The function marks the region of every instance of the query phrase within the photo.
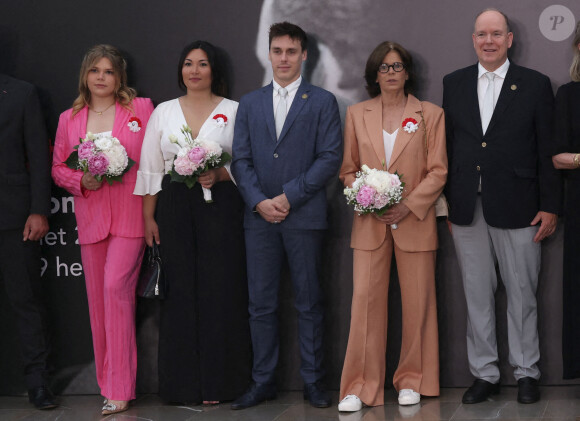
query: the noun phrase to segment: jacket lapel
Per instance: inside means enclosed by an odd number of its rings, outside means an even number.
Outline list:
[[[298,116],[309,97],[308,93],[310,92],[310,85],[303,79],[300,85],[292,102],[290,109],[287,114],[278,142],[279,143],[283,140],[286,134],[289,130],[296,118]],[[274,121],[274,118],[271,119]],[[273,109],[273,105],[271,108]]]
[[[276,137],[275,122],[273,108],[273,85],[272,83],[262,88],[262,102],[263,114],[265,118],[269,133],[274,142],[276,142]]]
[[[477,64],[470,67],[463,89],[467,103],[466,106],[473,121],[472,127],[475,127],[478,134],[481,138],[483,136],[483,132],[481,119],[481,115],[479,107],[479,102],[477,90],[478,82],[478,66]]]
[[[409,93],[403,116],[403,121],[409,118],[414,119],[418,125],[418,127],[416,131],[410,133],[404,130],[403,126],[400,126],[396,137],[395,142],[391,156],[389,167],[393,166],[405,148],[414,136],[418,135],[421,136],[425,129],[424,123],[421,115],[422,109],[420,101],[415,97]]]
[[[382,118],[382,105],[380,95],[371,100],[364,111],[363,117],[368,136],[379,161],[382,166],[386,159],[385,155],[383,135]]]
[[[117,102],[116,101],[115,108],[115,116],[114,123],[112,131],[112,136],[120,140],[121,143],[130,139],[121,139],[122,135],[123,129],[127,128],[128,121],[131,115],[130,111]],[[121,137],[118,136],[121,135]]]
[[[489,132],[505,112],[508,106],[518,93],[518,83],[521,81],[517,70],[517,66],[511,63],[509,67],[498,98],[487,132]]]

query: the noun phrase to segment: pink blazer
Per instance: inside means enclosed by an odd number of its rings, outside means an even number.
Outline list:
[[[133,113],[116,103],[115,118],[112,135],[117,138],[125,148],[129,157],[137,163],[124,175],[121,183],[115,182],[111,187],[104,181],[100,190],[90,191],[81,187],[82,171],[69,169],[64,162],[79,142],[79,138],[85,138],[88,113],[88,107],[84,108],[72,117],[72,109],[63,112],[60,117],[55,142],[52,169],[52,176],[58,186],[63,187],[74,196],[75,211],[78,229],[79,244],[89,244],[98,242],[106,238],[110,234],[123,237],[144,237],[144,223],[142,213],[142,197],[133,195],[143,139],[147,123],[154,107],[149,98],[134,98],[133,103]],[[131,131],[128,124],[131,117],[137,117],[141,123],[139,132]]]

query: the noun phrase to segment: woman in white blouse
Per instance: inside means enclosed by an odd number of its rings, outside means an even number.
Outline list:
[[[238,103],[225,98],[228,92],[223,55],[215,46],[203,41],[197,41],[183,48],[178,67],[178,84],[186,92],[184,96],[162,103],[153,112],[145,134],[135,194],[143,196],[146,242],[151,246],[154,241],[159,244],[167,290],[161,305],[159,348],[159,394],[165,401],[194,404],[213,404],[239,396],[249,384],[251,361],[247,306],[247,290],[243,225],[243,203],[227,164],[223,167],[205,172],[191,189],[181,182],[171,182],[169,171],[180,146],[170,141],[171,134],[181,138],[181,127],[188,125],[193,137],[217,142],[231,155],[234,124]],[[211,190],[213,203],[205,203],[201,187]]]

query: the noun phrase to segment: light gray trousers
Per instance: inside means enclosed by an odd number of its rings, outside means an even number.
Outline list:
[[[537,327],[537,309],[536,294],[541,258],[541,245],[532,241],[538,229],[537,226],[519,229],[505,229],[490,227],[485,221],[479,196],[476,205],[474,218],[471,225],[463,226],[452,224],[452,235],[462,276],[468,311],[467,330],[467,349],[471,373],[477,378],[494,383],[499,381],[498,355],[496,342],[495,293],[497,286],[495,263],[497,262],[507,295],[509,362],[513,367],[516,380],[523,377],[540,378],[540,373],[536,365],[540,357]]]

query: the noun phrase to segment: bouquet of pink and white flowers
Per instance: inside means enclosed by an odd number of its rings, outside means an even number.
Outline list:
[[[199,175],[211,169],[220,168],[230,161],[231,157],[228,153],[223,151],[222,147],[216,142],[209,140],[199,138],[193,139],[191,128],[184,124],[181,130],[184,138],[180,140],[176,135],[170,135],[169,140],[179,146],[179,151],[174,159],[172,169],[169,173],[172,181],[183,182],[191,189],[198,180]],[[202,187],[205,201],[208,203],[212,202],[211,190]]]
[[[354,206],[354,210],[360,215],[374,213],[382,215],[390,208],[401,201],[404,184],[398,174],[393,174],[383,170],[369,168],[367,165],[362,165],[361,170],[356,173],[356,178],[351,187],[344,188],[344,193],[346,197],[347,203]],[[395,229],[398,227],[394,223],[391,227]]]
[[[75,170],[79,169],[94,176],[98,181],[105,180],[110,186],[115,181],[122,182],[122,177],[136,162],[129,158],[125,149],[118,139],[109,134],[103,135],[95,135],[88,131],[85,138],[80,138],[80,143],[74,149],[65,162],[68,167]]]

